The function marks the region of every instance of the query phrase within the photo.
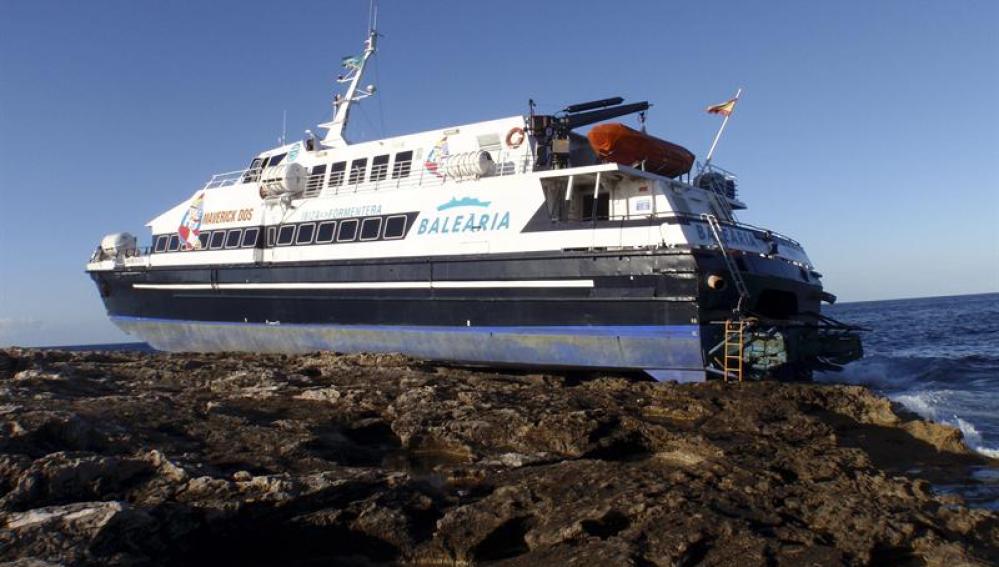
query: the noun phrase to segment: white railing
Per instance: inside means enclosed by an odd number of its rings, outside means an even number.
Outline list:
[[[326,170],[320,173],[306,175],[304,197],[314,197],[321,194],[332,195],[373,191],[403,189],[421,186],[437,186],[449,183],[458,183],[475,179],[475,177],[456,177],[447,175],[443,170],[443,163],[439,163],[436,172],[429,169],[423,161],[414,160],[394,163],[389,167],[379,165],[378,169],[370,168],[361,179],[351,184],[351,170],[331,171],[331,164],[327,164]],[[494,152],[497,156],[493,170],[486,178],[514,175],[533,171],[533,155],[520,152],[513,153]],[[260,181],[261,169],[244,169],[235,171],[216,174],[205,184],[204,189],[213,189],[231,186],[243,183],[255,183]],[[383,177],[373,182],[371,177]],[[400,176],[404,171],[406,176]]]
[[[261,170],[257,169],[252,170],[246,169],[234,171],[216,174],[212,176],[210,180],[206,183],[203,189],[212,189],[234,185],[242,183],[258,181]]]

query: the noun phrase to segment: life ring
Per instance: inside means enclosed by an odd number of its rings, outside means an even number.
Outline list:
[[[525,132],[523,128],[517,127],[513,127],[508,133],[506,137],[506,142],[507,146],[513,149],[519,148],[525,138]]]

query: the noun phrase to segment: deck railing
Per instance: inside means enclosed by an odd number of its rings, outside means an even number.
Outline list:
[[[306,175],[303,197],[307,198],[322,195],[333,195],[371,191],[403,189],[424,186],[436,186],[475,179],[471,176],[456,177],[447,174],[446,162],[428,166],[424,161],[413,160],[395,163],[390,167],[380,164],[373,166],[361,176],[349,170],[333,170],[327,162],[324,172]],[[493,152],[495,156],[493,172],[483,178],[500,177],[530,172],[533,167],[533,155],[517,152]],[[217,189],[247,183],[259,182],[261,170],[257,169],[245,169],[212,175],[203,189]]]

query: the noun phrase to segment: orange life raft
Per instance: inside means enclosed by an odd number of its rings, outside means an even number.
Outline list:
[[[631,166],[644,162],[646,171],[671,177],[675,177],[690,171],[694,161],[694,155],[683,147],[632,129],[620,123],[599,124],[591,129],[587,135],[591,146],[601,159]]]

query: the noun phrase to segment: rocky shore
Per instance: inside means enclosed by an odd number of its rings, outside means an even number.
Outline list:
[[[953,482],[971,467],[998,467],[997,463],[964,449],[959,431],[895,412],[889,402],[860,387],[763,383],[660,384],[626,376],[529,373],[447,367],[394,356],[316,354],[299,356],[80,353],[12,349],[0,352],[0,559],[16,565],[470,565],[987,565],[999,562],[999,513],[965,507],[957,497],[934,495],[931,482]]]

